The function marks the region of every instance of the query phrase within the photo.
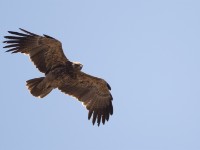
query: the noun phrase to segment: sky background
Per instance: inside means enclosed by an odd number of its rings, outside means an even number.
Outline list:
[[[0,41],[4,41],[3,36],[8,35],[7,30],[19,31],[20,27],[38,34],[47,34],[56,38],[62,42],[64,52],[71,61],[80,61],[84,66],[82,71],[105,79],[112,87],[114,114],[106,124],[99,127],[92,125],[91,121],[87,120],[87,111],[81,103],[57,90],[52,91],[47,97],[41,99],[35,98],[30,94],[25,85],[26,80],[43,76],[29,60],[27,56],[20,54],[12,55],[3,51],[4,44],[0,43],[1,50],[0,55],[0,94],[0,150],[7,150],[106,150],[200,150],[200,8],[200,0],[98,0],[36,0],[32,1],[22,0],[13,1],[9,0],[0,0]]]

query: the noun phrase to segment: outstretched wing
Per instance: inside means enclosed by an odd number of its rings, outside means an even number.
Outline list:
[[[4,43],[9,44],[3,48],[11,48],[5,52],[19,53],[17,52],[19,52],[27,54],[31,57],[30,58],[36,66],[41,72],[45,73],[51,69],[52,68],[59,65],[65,64],[65,62],[69,60],[66,57],[63,52],[61,43],[57,40],[47,35],[41,36],[35,34],[27,31],[23,29],[19,29],[25,33],[14,32],[12,31],[7,31],[13,36],[6,36],[4,37],[9,40],[4,41]]]
[[[103,125],[105,122],[105,120],[109,121],[109,116],[113,114],[112,97],[109,90],[111,90],[110,86],[109,85],[105,80],[91,76],[82,72],[78,72],[76,78],[74,79],[68,77],[70,76],[65,76],[62,78],[62,82],[60,86],[57,88],[59,89],[63,92],[72,96],[76,98],[83,103],[89,111],[88,115],[88,119],[90,119],[92,115],[93,117],[92,121],[94,125],[97,119],[98,127],[100,124],[102,120]]]

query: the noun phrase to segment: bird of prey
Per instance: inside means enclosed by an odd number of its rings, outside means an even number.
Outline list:
[[[80,101],[87,108],[88,112],[88,119],[92,118],[92,122],[94,126],[96,121],[99,127],[101,121],[104,125],[106,120],[107,122],[113,113],[112,96],[110,92],[111,88],[109,84],[103,79],[92,76],[81,71],[83,65],[78,62],[72,62],[65,56],[63,51],[61,42],[54,38],[45,34],[42,36],[35,34],[20,28],[21,32],[7,31],[12,35],[6,36],[5,35],[6,41],[3,42],[7,44],[4,48],[10,48],[6,52],[18,53],[23,53],[28,55],[36,67],[40,72],[44,73],[44,77],[35,78],[29,80],[25,82],[32,95],[36,97],[42,98],[49,94],[53,89],[57,88],[61,91],[69,95],[74,97]]]

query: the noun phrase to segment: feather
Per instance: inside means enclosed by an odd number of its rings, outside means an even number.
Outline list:
[[[98,120],[97,121],[99,127],[101,120],[101,110],[99,110],[98,113]]]
[[[44,34],[43,35],[48,38],[54,39],[56,39],[48,35]]]
[[[98,112],[94,111],[93,116],[93,121],[92,119],[93,126],[95,124],[97,117],[97,113]]]
[[[19,41],[15,40],[11,40],[7,41],[2,42],[4,43],[19,43]]]
[[[27,37],[29,35],[17,32],[9,31],[8,31],[10,34],[19,35],[19,36],[23,36]]]
[[[25,30],[21,28],[19,28],[20,30],[33,36],[39,36],[35,34]]]
[[[18,50],[18,47],[17,47],[10,49],[5,52],[9,52],[13,51]]]
[[[89,110],[88,115],[88,119],[89,121],[91,117],[93,113],[93,111],[91,110]]]
[[[9,39],[19,39],[17,40],[22,39],[25,37],[21,37],[9,36],[4,36],[4,38]]]
[[[111,86],[107,83],[107,86],[109,90],[111,90]]]
[[[5,48],[16,47],[20,45],[18,44],[11,44],[13,45],[9,45],[2,47]]]

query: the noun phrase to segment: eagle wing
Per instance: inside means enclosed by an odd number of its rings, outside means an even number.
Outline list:
[[[9,39],[3,42],[9,44],[3,48],[11,48],[5,52],[19,53],[17,52],[28,54],[35,65],[41,72],[45,73],[49,71],[50,69],[63,64],[68,60],[64,54],[62,48],[61,42],[47,35],[41,36],[35,34],[27,31],[23,29],[19,29],[25,33],[14,32],[12,31],[7,31],[13,36],[5,36],[6,39]]]
[[[89,121],[92,115],[93,117],[92,121],[94,126],[96,119],[99,127],[101,120],[104,125],[105,121],[105,120],[109,121],[109,116],[113,114],[112,97],[111,93],[110,92],[111,89],[109,85],[105,80],[95,77],[92,76],[82,72],[77,72],[76,77],[75,79],[71,78],[70,79],[68,75],[66,75],[62,78],[62,82],[58,87],[59,90],[76,98],[83,103],[84,106],[89,110],[88,115],[88,117]]]

